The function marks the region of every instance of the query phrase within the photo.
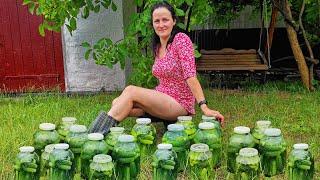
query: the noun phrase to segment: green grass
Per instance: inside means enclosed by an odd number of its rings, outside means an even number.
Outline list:
[[[263,87],[259,86],[252,86],[246,90],[241,91],[235,90],[206,90],[205,93],[211,107],[215,108],[225,115],[227,122],[224,129],[224,147],[232,131],[235,126],[243,125],[253,127],[256,120],[261,119],[268,119],[272,121],[272,125],[281,129],[288,144],[288,151],[290,152],[294,143],[304,142],[309,144],[316,161],[316,172],[315,177],[320,177],[320,122],[320,91],[308,93],[295,85],[286,86],[269,84]],[[1,122],[0,131],[0,179],[12,179],[13,175],[12,164],[20,146],[27,145],[32,145],[32,135],[37,130],[39,123],[44,122],[58,123],[63,116],[75,116],[78,120],[79,124],[89,125],[90,121],[93,120],[100,110],[106,110],[110,108],[111,102],[119,93],[114,93],[110,94],[101,94],[86,96],[44,95],[27,95],[20,97],[8,97],[4,95],[0,95],[0,118]],[[151,173],[150,164],[150,160],[143,164],[142,172],[138,179],[150,179]],[[227,175],[225,157],[221,167],[216,170],[219,179],[226,179]],[[135,119],[129,118],[122,124],[127,130],[132,127]],[[158,141],[163,133],[163,125],[158,123],[156,126],[160,133],[158,133]],[[197,108],[197,114],[194,118],[197,124],[202,113]],[[187,179],[188,174],[181,174],[179,179]],[[282,175],[273,179],[283,179]]]

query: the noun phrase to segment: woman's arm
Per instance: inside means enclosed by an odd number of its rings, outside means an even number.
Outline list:
[[[195,77],[191,77],[186,80],[186,81],[188,85],[196,99],[197,103],[198,103],[203,100],[205,100],[204,94],[201,86],[197,78]],[[221,123],[222,125],[224,121],[224,116],[218,111],[213,110],[209,108],[206,104],[202,104],[200,107],[204,115],[209,116],[213,116],[217,118]]]

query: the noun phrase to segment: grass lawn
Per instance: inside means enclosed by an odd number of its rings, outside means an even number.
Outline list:
[[[235,126],[243,125],[253,127],[256,120],[261,119],[267,119],[272,121],[272,125],[281,129],[288,144],[288,151],[290,152],[293,144],[303,142],[308,143],[315,158],[316,168],[315,178],[320,180],[320,122],[320,92],[306,92],[295,86],[275,86],[271,85],[266,88],[254,87],[244,91],[232,90],[206,90],[205,93],[210,105],[224,114],[227,122],[224,129],[224,150],[226,147],[226,143],[232,131]],[[111,102],[119,93],[114,93],[110,94],[103,94],[83,96],[49,95],[27,95],[20,97],[8,97],[4,95],[0,96],[0,117],[1,121],[0,132],[0,179],[13,179],[13,173],[12,164],[20,146],[27,145],[32,145],[32,135],[37,130],[39,123],[44,122],[58,123],[63,116],[73,116],[77,118],[79,124],[89,125],[100,110],[106,110],[110,108]],[[151,172],[150,163],[145,163],[142,168],[142,172],[138,179],[150,179]],[[226,168],[226,158],[223,158],[222,166],[216,170],[219,179],[226,179],[227,175]],[[125,122],[121,123],[128,131],[134,124],[134,119],[129,118]],[[159,123],[155,125],[159,131],[158,135],[160,140],[163,131],[163,125]],[[197,109],[197,114],[194,118],[197,124],[202,113]],[[188,174],[180,174],[180,179],[188,179]],[[279,176],[271,179],[284,179],[284,176]]]

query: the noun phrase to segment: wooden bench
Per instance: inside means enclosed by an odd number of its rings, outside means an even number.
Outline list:
[[[200,50],[202,56],[196,61],[197,71],[248,71],[252,72],[257,71],[264,71],[268,70],[267,62],[264,56],[259,54],[256,50],[252,49],[248,50],[237,50],[230,48],[226,48],[219,50]]]

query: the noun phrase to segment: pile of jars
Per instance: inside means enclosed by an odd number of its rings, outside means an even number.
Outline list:
[[[140,164],[147,160],[152,160],[153,180],[165,179],[172,180],[177,179],[178,173],[187,170],[191,178],[205,180],[215,179],[214,169],[221,165],[222,155],[222,130],[219,122],[212,117],[202,116],[202,121],[196,126],[190,116],[180,116],[175,124],[169,124],[162,138],[162,143],[156,146],[156,130],[149,118],[138,118],[131,131],[131,135],[125,134],[124,127],[112,127],[106,136],[99,133],[88,133],[86,126],[77,124],[75,118],[71,117],[63,118],[57,130],[55,124],[47,123],[42,123],[34,134],[34,145],[20,147],[20,152],[17,156],[14,167],[16,180],[41,179],[55,180],[60,179],[87,179],[91,180],[102,179],[114,179],[125,180],[136,179],[140,171]],[[253,131],[249,127],[241,126],[235,127],[233,133],[229,139],[227,147],[227,171],[234,174],[234,179],[240,180],[259,179],[262,174],[266,177],[273,177],[284,172],[287,166],[288,171],[287,175],[290,180],[303,179],[312,180],[314,172],[314,160],[307,144],[295,144],[287,160],[286,156],[287,146],[280,129],[271,128],[271,121],[257,121]]]

